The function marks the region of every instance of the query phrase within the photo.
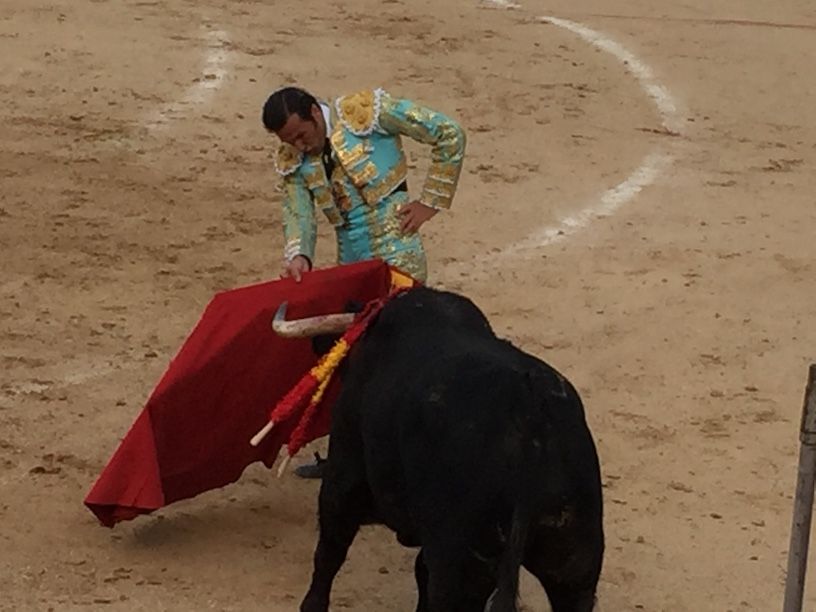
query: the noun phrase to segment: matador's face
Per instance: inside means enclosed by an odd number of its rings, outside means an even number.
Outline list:
[[[295,113],[290,115],[284,126],[275,133],[284,142],[294,146],[303,153],[316,154],[323,151],[326,135],[326,127],[322,111],[318,105],[313,105],[311,109],[311,116],[308,120]]]

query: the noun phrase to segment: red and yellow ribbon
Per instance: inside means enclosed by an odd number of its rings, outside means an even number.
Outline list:
[[[287,443],[288,456],[292,457],[304,446],[316,437],[312,432],[312,428],[317,418],[326,391],[340,365],[354,344],[361,336],[371,321],[387,302],[398,294],[414,286],[415,282],[409,277],[392,269],[392,289],[389,295],[368,303],[352,324],[335,344],[274,407],[270,414],[270,422],[275,424],[284,422],[296,417],[298,421]]]

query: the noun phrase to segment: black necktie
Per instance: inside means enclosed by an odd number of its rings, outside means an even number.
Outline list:
[[[331,180],[332,175],[335,165],[335,163],[332,155],[332,151],[329,139],[325,139],[325,143],[322,155],[322,160],[326,175],[329,180]]]

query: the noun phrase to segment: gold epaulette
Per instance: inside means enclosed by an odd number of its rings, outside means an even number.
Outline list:
[[[282,176],[288,176],[297,170],[303,161],[303,154],[295,147],[286,143],[282,143],[277,152],[275,159],[275,167],[277,172]]]
[[[341,123],[353,134],[359,136],[369,136],[378,126],[382,102],[382,98],[385,93],[381,88],[374,90],[364,90],[354,94],[337,99],[335,104],[338,117]]]

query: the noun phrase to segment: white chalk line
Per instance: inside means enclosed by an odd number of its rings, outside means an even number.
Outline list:
[[[625,181],[603,193],[596,204],[585,208],[574,214],[561,219],[559,225],[547,226],[535,231],[520,241],[502,250],[498,257],[509,257],[520,252],[548,246],[577,234],[588,226],[596,219],[610,216],[639,193],[645,187],[655,182],[656,178],[673,162],[673,156],[667,153],[656,152],[648,155],[637,169]]]
[[[517,9],[521,7],[521,5],[511,0],[484,0],[482,1],[488,4],[492,4],[499,8],[506,9]]]
[[[626,180],[603,193],[597,201],[583,208],[576,213],[563,218],[555,225],[538,228],[519,241],[502,249],[498,254],[485,254],[446,268],[470,268],[474,264],[514,256],[522,252],[547,246],[572,236],[585,229],[596,219],[610,216],[638,195],[643,189],[656,182],[658,178],[673,162],[673,156],[667,149],[649,153],[634,172]],[[622,45],[605,35],[581,24],[560,18],[545,16],[538,18],[539,22],[552,24],[572,32],[593,46],[613,56],[623,64],[636,79],[645,93],[654,103],[660,116],[663,127],[671,133],[682,134],[685,127],[684,117],[678,112],[678,105],[668,89],[657,80],[652,69]],[[510,0],[484,0],[500,8],[509,9],[520,8],[520,5]]]
[[[207,104],[226,80],[231,57],[228,47],[230,37],[225,30],[217,29],[205,29],[206,44],[204,55],[204,63],[201,76],[190,86],[178,100],[162,105],[150,112],[140,125],[150,131],[154,132],[168,127],[172,121],[180,119],[195,108]],[[86,382],[106,376],[125,368],[89,363],[84,363],[50,383],[32,382],[22,383],[13,387],[12,391],[18,393],[41,393],[53,387],[80,385]],[[138,144],[135,139],[121,139],[116,144],[130,148],[136,148]],[[7,282],[0,289],[3,293],[17,286]]]
[[[656,80],[652,69],[621,44],[602,34],[578,23],[553,17],[539,17],[540,22],[555,25],[574,33],[597,48],[610,54],[623,63],[638,81],[645,92],[654,102],[661,116],[663,126],[668,130],[679,134],[684,130],[685,124],[683,117],[679,115],[677,104],[667,88]]]
[[[190,86],[181,98],[171,103],[162,105],[156,109],[143,121],[142,125],[150,130],[156,130],[168,125],[172,120],[180,118],[189,112],[194,107],[203,105],[209,101],[215,93],[224,83],[228,73],[228,65],[230,61],[230,54],[226,47],[230,36],[223,30],[217,29],[206,31],[207,45],[205,51],[205,64],[202,70],[202,75],[194,84]]]
[[[82,384],[88,381],[104,377],[115,372],[129,370],[134,368],[139,364],[127,364],[116,367],[109,363],[104,365],[97,364],[82,360],[73,360],[57,371],[52,368],[34,368],[29,372],[37,374],[28,380],[18,382],[14,381],[4,384],[3,389],[5,393],[13,396],[22,395],[39,394],[59,388],[63,388]]]

